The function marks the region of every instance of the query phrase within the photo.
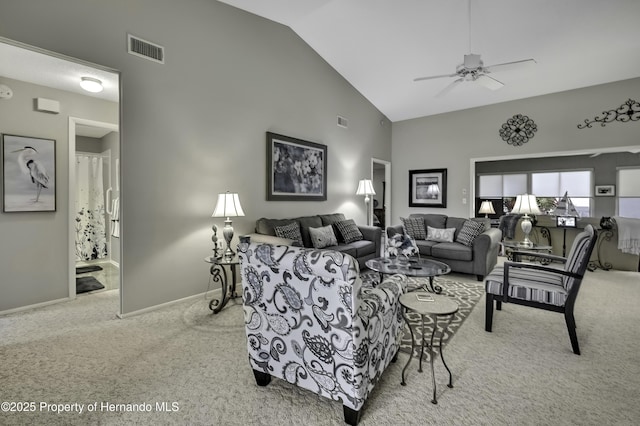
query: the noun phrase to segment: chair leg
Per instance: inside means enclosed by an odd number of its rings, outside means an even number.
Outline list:
[[[496,300],[496,310],[502,310],[502,301],[500,300]]]
[[[572,312],[566,311],[565,314],[565,318],[572,347],[574,354],[580,355],[580,351],[577,337],[576,330],[575,320]]]
[[[488,333],[492,331],[493,307],[493,295],[489,293],[486,294],[485,323],[485,329]],[[499,303],[501,302],[496,302]]]
[[[257,385],[262,387],[266,386],[270,383],[271,379],[271,375],[261,371],[258,371],[254,369],[253,371],[254,375]]]
[[[360,419],[361,411],[363,410],[357,410],[357,411],[343,404],[344,419],[346,423],[352,426],[353,426],[357,425]]]

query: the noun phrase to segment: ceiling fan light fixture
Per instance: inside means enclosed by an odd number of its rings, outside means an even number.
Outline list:
[[[82,77],[80,82],[80,86],[85,90],[92,93],[98,93],[103,91],[103,87],[102,82],[98,79],[90,77]]]

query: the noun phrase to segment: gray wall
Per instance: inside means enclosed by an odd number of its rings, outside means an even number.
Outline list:
[[[0,81],[13,89],[13,98],[0,101],[0,133],[56,139],[56,212],[0,213],[0,269],[2,276],[0,283],[0,311],[66,298],[69,294],[68,257],[68,222],[69,218],[68,177],[69,164],[68,135],[68,117],[73,116],[99,121],[118,123],[118,107],[115,103],[1,77]],[[52,114],[35,111],[33,99],[39,97],[60,101],[60,114]]]
[[[358,180],[369,175],[371,157],[390,160],[391,125],[379,125],[386,118],[294,33],[288,28],[211,0],[151,0],[92,2],[81,0],[26,0],[20,1],[0,0],[0,35],[15,40],[120,70],[122,89],[121,157],[122,281],[123,314],[206,291],[209,273],[203,258],[211,253],[211,224],[222,226],[223,221],[211,218],[217,194],[228,190],[239,193],[246,217],[233,219],[236,235],[252,231],[256,218],[293,216],[340,211],[362,224],[366,220],[362,201],[355,193]],[[266,131],[270,131],[328,145],[328,199],[324,202],[265,202]],[[160,65],[126,54],[126,36],[128,32],[166,47],[166,64]],[[65,258],[48,261],[56,264],[60,282],[65,280]],[[335,126],[337,114],[349,119],[349,130]],[[43,250],[57,249],[52,241]]]
[[[624,81],[455,112],[393,123],[392,150],[392,195],[393,215],[392,222],[399,223],[399,217],[415,212],[425,211],[464,217],[473,216],[471,185],[475,172],[471,167],[471,159],[485,159],[519,155],[546,156],[561,152],[613,147],[640,145],[640,122],[612,123],[604,127],[598,125],[585,129],[576,128],[585,119],[592,119],[606,110],[615,109],[629,99],[640,100],[640,78]],[[410,169],[448,168],[448,195],[447,208],[408,208],[409,183],[408,174]],[[536,135],[527,143],[519,147],[510,146],[501,140],[498,133],[500,126],[515,114],[527,115],[534,120],[538,127]],[[467,204],[463,204],[463,198],[467,198]],[[609,176],[605,182],[611,183]]]

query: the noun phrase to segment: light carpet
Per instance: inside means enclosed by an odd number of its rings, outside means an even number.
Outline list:
[[[0,401],[36,402],[35,412],[0,411],[1,425],[299,425],[343,425],[342,405],[276,379],[266,387],[257,387],[247,361],[242,308],[233,302],[217,315],[211,315],[207,304],[210,297],[187,301],[127,319],[117,319],[118,291],[105,291],[79,297],[74,301],[0,317]],[[587,274],[575,310],[582,356],[573,355],[562,315],[508,304],[494,315],[494,333],[484,332],[484,296],[446,346],[446,358],[454,376],[454,389],[446,388],[447,372],[437,359],[438,405],[431,404],[430,372],[418,373],[414,365],[407,371],[407,386],[400,386],[400,375],[408,355],[401,352],[398,362],[389,367],[365,404],[360,425],[413,425],[635,425],[640,417],[640,314],[640,273],[598,270]],[[40,407],[40,403],[84,404],[85,412],[58,413]],[[144,404],[150,411],[109,410],[110,404]],[[450,280],[474,282],[473,277],[449,275]]]

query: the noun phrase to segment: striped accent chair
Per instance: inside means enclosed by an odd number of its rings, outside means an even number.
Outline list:
[[[494,301],[497,310],[501,310],[503,302],[517,304],[557,312],[564,314],[573,351],[576,355],[580,354],[573,311],[578,292],[597,238],[597,232],[590,224],[583,231],[576,236],[567,258],[544,253],[530,252],[514,252],[514,260],[523,256],[550,261],[558,261],[564,263],[563,269],[546,266],[537,263],[505,262],[503,266],[496,266],[485,279],[486,303],[485,331],[492,332]]]

